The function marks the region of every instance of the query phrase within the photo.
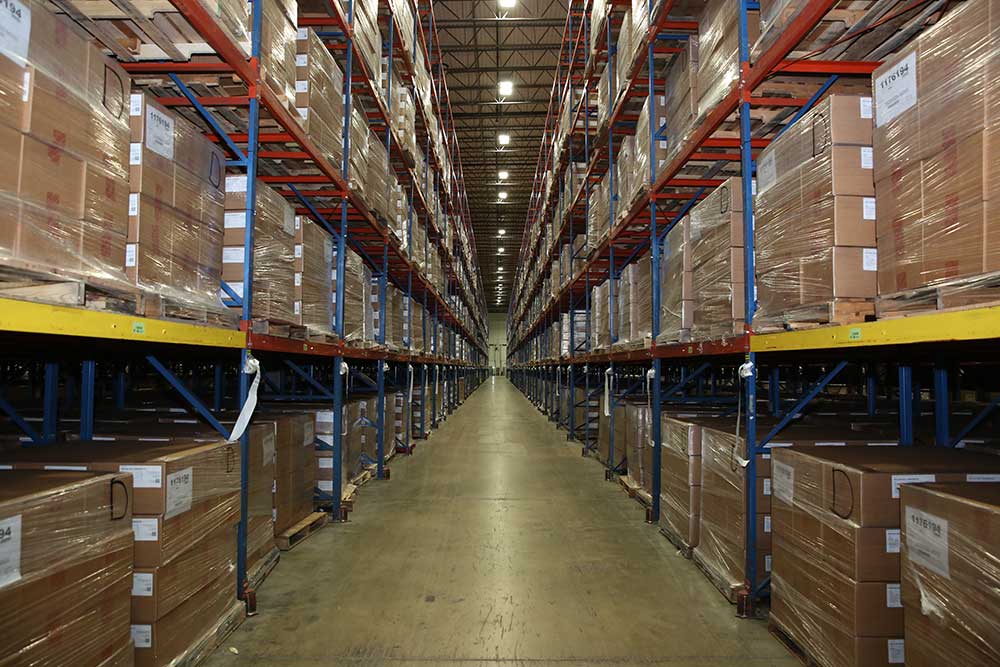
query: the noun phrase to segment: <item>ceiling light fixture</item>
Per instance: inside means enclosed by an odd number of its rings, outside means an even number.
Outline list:
[[[503,254],[504,250],[504,248],[502,247],[498,247],[497,252],[497,254]]]
[[[510,80],[502,80],[498,82],[499,95],[504,97],[509,96],[513,94],[513,82]]]
[[[498,141],[499,145],[504,146],[508,145],[510,142],[510,135],[505,133],[500,133],[498,136]]]
[[[508,9],[512,8],[516,6],[516,0],[498,0],[498,6],[502,8]]]
[[[508,196],[508,193],[504,191],[500,191],[499,193],[498,191],[498,198],[501,200],[506,200]]]
[[[505,180],[509,178],[509,172],[505,170],[502,170],[498,172],[498,179],[501,180]]]
[[[505,229],[502,229],[502,228],[498,230],[498,235],[501,236],[505,235]]]

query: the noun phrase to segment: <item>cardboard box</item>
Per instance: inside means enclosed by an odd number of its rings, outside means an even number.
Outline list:
[[[83,218],[83,197],[84,163],[63,149],[44,143],[30,136],[22,135],[21,174],[18,193],[19,198],[51,211],[76,219]]]

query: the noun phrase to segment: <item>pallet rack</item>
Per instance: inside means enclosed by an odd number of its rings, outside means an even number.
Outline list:
[[[836,6],[834,0],[806,0],[778,37],[751,62],[747,13],[760,7],[752,0],[738,0],[739,77],[695,127],[669,164],[658,170],[653,156],[641,195],[619,218],[613,169],[608,235],[584,254],[572,256],[583,266],[562,278],[554,297],[533,309],[549,267],[558,260],[560,248],[587,226],[590,190],[617,158],[618,138],[635,132],[634,98],[652,97],[664,82],[655,78],[662,61],[698,28],[697,21],[672,19],[675,0],[645,2],[649,25],[619,98],[610,87],[607,127],[595,127],[594,95],[602,70],[616,66],[615,36],[626,3],[609,1],[600,15],[592,17],[593,0],[570,1],[530,202],[508,319],[508,361],[512,380],[538,407],[568,431],[567,437],[584,442],[584,456],[591,450],[591,424],[575,425],[573,409],[562,415],[559,394],[582,389],[587,403],[603,393],[611,396],[602,408],[610,419],[610,454],[605,475],[610,479],[615,471],[613,406],[630,395],[646,393],[651,407],[652,495],[646,518],[655,523],[660,516],[660,416],[664,403],[711,404],[742,408],[748,452],[766,454],[768,443],[832,382],[856,386],[874,415],[879,392],[898,401],[900,445],[913,445],[915,416],[921,415],[922,380],[933,400],[934,440],[938,446],[959,447],[1000,403],[992,398],[957,426],[951,406],[963,371],[995,351],[1000,335],[1000,307],[986,306],[849,325],[760,334],[752,330],[756,290],[746,288],[744,333],[721,339],[659,345],[660,243],[668,231],[710,190],[721,183],[721,170],[754,176],[756,152],[806,113],[840,79],[870,76],[880,61],[822,60],[822,53],[795,59],[790,55]],[[591,350],[591,288],[619,273],[647,249],[651,261],[652,344],[639,349]],[[749,615],[755,601],[768,594],[769,578],[756,570],[756,522],[747,520],[745,582],[739,597],[741,611]],[[577,311],[586,316],[586,340],[577,343],[571,318],[568,349],[558,359],[542,353],[562,314]],[[743,178],[744,285],[755,285],[751,178]],[[808,83],[807,94],[796,98],[767,96],[764,83],[788,74]],[[748,454],[746,515],[755,516],[756,456]],[[582,167],[583,180],[576,192],[562,192],[561,173]],[[648,145],[651,157],[663,130],[649,104]],[[777,109],[775,123],[753,128],[751,110],[761,108]],[[758,432],[757,417],[761,410],[778,420],[768,433]],[[549,211],[560,193],[569,212],[560,223]],[[530,230],[547,227],[552,244],[544,248],[545,233],[532,237]],[[529,277],[525,268],[539,264],[540,271]],[[609,323],[611,341],[616,341],[613,315]],[[546,188],[546,171],[558,187]],[[567,138],[563,147],[555,141],[562,132]],[[758,400],[758,388],[766,390],[766,400]],[[871,21],[867,16],[856,23],[862,28]],[[612,282],[608,304],[615,300]]]
[[[333,408],[334,508],[340,509],[341,414],[350,386],[359,385],[378,394],[376,478],[388,478],[384,465],[390,451],[412,452],[412,437],[422,437],[459,403],[458,384],[463,378],[469,391],[486,378],[486,308],[475,257],[473,232],[431,3],[403,0],[414,17],[413,51],[408,53],[392,10],[380,3],[380,21],[386,41],[381,48],[389,68],[402,66],[406,84],[414,85],[417,52],[433,69],[432,107],[454,175],[450,189],[425,194],[417,186],[417,169],[440,173],[442,157],[430,150],[432,121],[419,115],[418,136],[427,150],[425,164],[406,164],[389,119],[393,113],[392,76],[386,103],[354,40],[354,0],[322,2],[323,16],[300,17],[299,27],[314,26],[338,59],[344,73],[344,163],[329,163],[272,89],[261,79],[262,0],[252,0],[249,54],[244,53],[199,0],[172,0],[172,5],[211,51],[198,59],[185,59],[179,52],[146,60],[108,40],[93,21],[84,20],[69,2],[56,3],[114,53],[128,72],[145,77],[161,76],[174,93],[158,99],[167,106],[194,111],[208,137],[226,148],[228,172],[247,175],[247,196],[242,295],[223,282],[228,305],[241,308],[239,330],[0,297],[0,331],[13,350],[4,364],[0,388],[10,380],[38,382],[43,417],[38,428],[0,394],[0,410],[34,445],[50,442],[56,438],[60,406],[79,405],[81,440],[94,434],[95,406],[103,396],[124,408],[128,383],[146,373],[158,374],[180,395],[184,404],[226,438],[241,440],[241,510],[238,540],[237,596],[243,598],[246,581],[248,438],[225,427],[214,415],[228,405],[227,379],[238,378],[235,406],[250,412],[257,399],[292,402],[323,401]],[[332,235],[337,250],[334,334],[338,342],[315,342],[255,333],[251,326],[256,182],[271,184]],[[424,243],[442,249],[446,288],[442,294],[349,185],[351,104],[362,104],[379,140],[385,142],[393,170],[409,191],[407,247],[413,248],[413,222],[422,220],[428,231]],[[378,280],[380,319],[374,348],[343,342],[345,250],[349,247],[360,254]],[[385,347],[386,289],[390,282],[425,308],[422,320],[412,322],[413,307],[405,311],[406,350]],[[420,404],[420,418],[399,442],[385,444],[384,401],[389,386],[407,391],[408,403]],[[244,94],[213,97],[197,92],[191,80],[208,75],[230,76],[244,86]],[[435,223],[436,207],[444,207],[443,222],[464,227],[451,244]],[[416,353],[409,342],[419,326],[427,345],[427,353]],[[226,129],[220,116],[245,118],[244,128]]]

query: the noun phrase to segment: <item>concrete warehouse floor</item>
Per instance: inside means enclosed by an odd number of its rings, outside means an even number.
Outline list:
[[[518,666],[567,665],[788,666],[799,664],[768,634],[763,622],[736,619],[733,608],[690,561],[685,560],[644,518],[643,510],[616,485],[605,481],[598,462],[580,457],[580,445],[571,443],[504,378],[481,386],[410,458],[393,459],[391,482],[371,482],[361,489],[350,523],[328,526],[283,556],[258,595],[260,614],[247,620],[206,663],[210,667],[241,665],[316,667],[324,665],[379,665]]]

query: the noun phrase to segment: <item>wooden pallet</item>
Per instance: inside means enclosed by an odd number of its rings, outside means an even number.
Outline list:
[[[306,340],[306,327],[299,325],[277,320],[259,318],[251,321],[251,331],[256,334],[266,335],[297,340]]]
[[[261,584],[273,570],[277,564],[280,558],[280,550],[273,548],[270,553],[249,569],[247,576],[247,580],[251,589],[257,590]]]
[[[636,500],[639,504],[646,508],[651,507],[652,503],[651,495],[643,488],[633,480],[626,475],[619,475],[618,478],[619,483],[626,492],[629,497]]]
[[[245,604],[241,601],[235,601],[225,612],[221,618],[200,636],[178,657],[171,662],[172,667],[196,667],[209,657],[243,621],[245,617]]]
[[[812,659],[809,655],[790,635],[781,625],[777,620],[769,616],[767,626],[768,632],[798,660],[803,665],[810,667],[821,667],[822,664]]]
[[[875,305],[871,300],[859,299],[835,299],[828,302],[786,310],[782,314],[767,318],[755,327],[758,332],[765,333],[772,331],[800,330],[829,325],[846,325],[875,320]]]
[[[666,524],[661,523],[659,526],[659,531],[673,546],[677,548],[680,554],[687,559],[692,559],[693,547],[687,544],[683,538],[673,528]]]
[[[328,514],[321,512],[313,512],[298,522],[275,538],[275,542],[281,551],[288,551],[305,539],[323,527],[329,520]]]
[[[876,301],[876,312],[880,320],[933,312],[954,311],[993,306],[1000,304],[1000,272],[951,281],[939,285],[902,291],[878,297]]]
[[[5,259],[0,269],[0,297],[44,303],[55,305],[76,307],[135,315],[140,312],[142,299],[138,288],[122,283],[77,275],[54,268],[42,267],[34,263]]]
[[[739,594],[743,587],[742,584],[734,584],[728,580],[714,569],[713,565],[707,562],[698,550],[694,549],[692,552],[692,560],[705,575],[706,577],[720,592],[731,604],[736,604]]]
[[[142,315],[151,318],[192,323],[221,328],[237,328],[239,321],[239,315],[237,311],[221,308],[215,309],[184,303],[172,298],[159,295],[145,294],[142,300]]]

